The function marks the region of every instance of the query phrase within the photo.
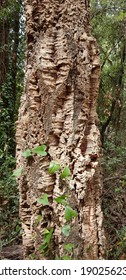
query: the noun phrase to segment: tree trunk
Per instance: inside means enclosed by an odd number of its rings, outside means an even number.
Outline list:
[[[8,19],[0,18],[0,89],[4,83],[6,79],[6,76],[8,68],[8,60],[9,60],[8,56],[8,52],[9,36],[9,24]],[[0,1],[0,10],[2,11],[3,8],[6,7],[6,1]]]
[[[22,223],[23,233],[23,242],[25,249],[25,258],[29,258],[29,255],[34,252],[36,258],[53,259],[65,256],[64,245],[70,243],[74,244],[74,248],[71,254],[72,259],[100,259],[104,258],[105,250],[105,241],[102,223],[103,219],[101,208],[101,203],[102,185],[99,160],[100,148],[100,138],[97,126],[96,101],[98,91],[100,71],[98,49],[95,39],[91,35],[91,30],[89,22],[89,1],[79,0],[53,0],[33,1],[25,0],[26,27],[27,41],[27,58],[25,91],[22,97],[17,124],[17,167],[23,167],[23,172],[19,179],[20,201],[20,215]],[[71,229],[68,237],[64,236],[60,229],[67,223],[64,217],[64,205],[55,202],[54,198],[65,194],[68,195],[69,204],[72,209],[76,210],[78,215],[69,222]],[[52,160],[70,168],[71,176],[69,180],[61,180],[59,173],[49,174],[48,169],[49,165]],[[48,156],[44,157],[37,155],[28,158],[22,157],[22,152],[28,148],[30,149],[43,144],[47,145]],[[44,236],[43,232],[45,228],[49,230],[53,227],[54,230],[48,251],[42,256],[39,249],[40,245],[44,243]],[[49,204],[45,206],[37,203],[37,198],[43,196],[44,193],[48,194]],[[42,214],[42,220],[37,218]]]

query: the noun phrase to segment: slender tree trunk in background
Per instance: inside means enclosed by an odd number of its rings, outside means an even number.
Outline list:
[[[8,57],[9,59],[8,51],[9,35],[9,23],[7,19],[3,19],[1,20],[0,18],[0,87],[2,86],[5,81],[8,68]],[[2,9],[5,5],[6,7],[6,1],[0,1],[0,9]]]
[[[11,67],[12,73],[11,71],[12,79],[11,90],[12,88],[11,95],[11,99],[13,102],[13,110],[11,110],[10,115],[10,116],[12,123],[13,124],[17,118],[16,104],[18,92],[17,91],[17,79],[18,67],[17,63],[18,57],[19,37],[19,29],[20,11],[20,7],[19,9],[15,9],[15,16],[13,24],[14,37],[12,50],[11,59]],[[12,124],[12,126],[10,129],[10,138],[13,139],[11,146],[11,150],[13,155],[15,156],[15,128]]]
[[[17,62],[18,57],[19,35],[19,31],[20,11],[21,3],[17,5],[16,0],[12,5],[16,4],[13,8],[11,7],[11,3],[6,0],[2,0],[0,3],[0,13],[1,11],[0,20],[0,101],[1,99],[0,108],[0,113],[1,111],[0,120],[1,124],[4,118],[6,125],[4,123],[4,130],[6,130],[6,135],[8,143],[11,138],[11,144],[8,151],[11,155],[15,156],[16,141],[15,140],[15,127],[14,125],[17,111],[15,110],[17,94],[18,94],[17,89],[17,75],[18,71]],[[13,20],[9,14],[10,9],[12,8],[12,12]],[[9,120],[12,123],[9,126]],[[7,117],[7,113],[8,115],[8,120]],[[1,144],[4,145],[4,143]]]
[[[16,99],[17,91],[16,87],[16,83],[17,69],[18,68],[17,64],[18,54],[19,38],[20,34],[19,36],[19,26],[20,14],[20,10],[18,9],[19,10],[15,10],[15,14],[14,25],[13,30],[14,28],[14,40],[12,54],[12,79],[13,77],[12,84],[12,89],[13,87],[12,93],[12,97],[14,105],[14,107],[15,109]],[[15,110],[14,110],[13,115],[13,122],[15,118]]]
[[[79,0],[51,0],[35,1],[24,0],[26,19],[27,49],[26,83],[24,93],[22,97],[17,124],[17,167],[22,166],[24,170],[19,180],[20,198],[20,216],[22,221],[23,235],[23,242],[25,250],[25,258],[28,258],[30,253],[35,252],[38,259],[43,257],[38,252],[39,247],[43,241],[43,229],[54,227],[54,231],[51,246],[51,250],[43,258],[53,259],[57,256],[61,257],[64,253],[62,244],[71,242],[74,243],[73,255],[72,258],[77,259],[100,259],[104,258],[105,248],[105,241],[102,223],[103,219],[101,208],[101,203],[102,185],[100,171],[99,157],[100,149],[99,132],[97,126],[96,101],[98,92],[100,71],[98,49],[95,39],[91,35],[91,30],[89,22],[89,1]],[[65,223],[63,213],[63,206],[54,202],[53,198],[64,194],[68,194],[70,206],[78,212],[78,217],[72,221],[70,236],[65,238],[61,232],[61,228]],[[50,175],[47,170],[51,160],[59,161],[61,165],[68,165],[71,171],[71,177],[70,181],[61,181],[58,174],[54,175]],[[25,150],[43,144],[47,144],[48,154],[47,158],[36,155],[27,160],[20,154]],[[38,197],[42,196],[44,193],[48,194],[50,204],[47,206],[38,205],[36,201]],[[42,220],[36,223],[36,218],[42,213]]]

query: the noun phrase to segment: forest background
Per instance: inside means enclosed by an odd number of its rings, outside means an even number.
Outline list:
[[[126,102],[126,5],[124,0],[110,0],[91,0],[91,15],[92,33],[97,40],[100,51],[101,75],[99,94],[97,102],[97,109],[99,120],[99,128],[101,133],[102,153],[101,161],[103,174],[103,186],[102,207],[104,214],[104,224],[108,246],[108,259],[126,259],[126,170],[126,122],[125,118]],[[21,244],[21,234],[22,236],[20,221],[18,212],[19,200],[18,190],[16,182],[12,174],[15,167],[15,123],[17,118],[21,95],[23,91],[25,67],[25,25],[23,13],[23,5],[22,0],[0,0],[0,249],[9,246]]]

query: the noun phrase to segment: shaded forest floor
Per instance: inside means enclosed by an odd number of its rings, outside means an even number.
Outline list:
[[[105,231],[108,244],[108,259],[126,259],[126,147],[122,147],[117,144],[112,144],[111,142],[107,142],[105,146],[104,154],[103,159],[103,178],[104,182],[102,203],[103,201],[104,223]]]
[[[102,207],[104,214],[104,224],[108,246],[108,259],[126,259],[126,172],[125,174],[126,166],[126,148],[119,147],[116,145],[106,141],[103,151],[102,163],[104,184],[103,188]],[[19,218],[18,199],[18,190],[16,184],[14,180],[10,174],[9,178],[2,183],[0,180],[0,198],[1,202],[0,227],[0,242],[1,250],[0,259],[23,259],[23,252],[21,235],[22,235],[20,222]]]

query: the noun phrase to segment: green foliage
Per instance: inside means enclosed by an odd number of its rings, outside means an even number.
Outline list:
[[[42,215],[38,215],[37,220],[36,218],[35,222],[36,227],[42,219]]]
[[[126,14],[125,1],[118,1],[114,0],[110,1],[106,0],[105,1],[101,0],[97,2],[93,0],[91,2],[91,14],[92,20],[93,34],[97,40],[100,50],[101,74],[100,88],[100,92],[98,98],[98,113],[100,121],[100,125],[101,133],[105,134],[107,126],[111,127],[110,128],[109,132],[116,130],[116,135],[118,134],[117,123],[119,126],[120,113],[125,105],[125,96],[126,90],[124,85],[126,81],[124,73],[125,63],[126,59],[125,50],[125,20]]]
[[[13,176],[16,177],[20,177],[22,173],[23,169],[22,167],[21,167],[17,169],[13,172]]]
[[[70,177],[70,170],[68,166],[66,166],[62,169],[64,170],[62,170],[61,165],[57,162],[51,161],[48,169],[49,173],[52,174],[60,170],[62,171],[61,174],[60,175],[61,179],[65,179]]]
[[[125,226],[119,230],[116,230],[116,233],[118,237],[118,241],[116,243],[116,249],[114,253],[115,253],[115,259],[121,259],[122,254],[123,255],[123,259],[126,259],[126,226]]]
[[[64,206],[64,216],[67,223],[61,228],[61,232],[66,238],[69,237],[71,228],[70,224],[72,219],[77,217],[77,212],[69,205],[67,201],[68,195],[61,195],[53,199],[55,202]],[[42,254],[46,255],[46,254],[49,250],[51,239],[52,236],[54,231],[54,228],[51,228],[50,230],[46,228],[43,233],[43,241],[39,248],[39,250]],[[60,164],[53,161],[51,161],[48,169],[49,174],[52,174],[60,170],[61,168]],[[42,196],[37,198],[37,201],[38,203],[43,205],[44,206],[49,205],[48,194],[46,193],[45,192]],[[62,172],[62,169],[61,172],[60,177],[65,180],[66,179],[70,176],[70,172],[69,167],[65,166]],[[66,244],[64,244],[64,250],[65,250],[69,253],[71,253],[74,247],[74,244],[70,243]],[[36,225],[38,225],[39,221],[41,221],[42,217],[40,214],[38,218],[36,221]],[[72,257],[64,255],[62,259],[66,260],[68,259],[72,259],[70,258]],[[46,149],[46,146],[43,148]],[[35,149],[33,149],[34,151],[35,153]]]
[[[45,229],[44,234],[44,242],[48,244],[50,243],[50,240],[52,236],[54,229],[52,228],[49,230]]]
[[[65,195],[61,195],[63,196],[60,196],[54,199],[57,203],[65,205],[67,205],[67,201],[66,200],[67,196]]]
[[[68,224],[64,225],[61,229],[61,231],[67,238],[70,234],[70,224]]]
[[[53,161],[51,161],[48,169],[49,173],[52,174],[56,172],[61,168],[60,164]]]
[[[122,260],[126,260],[126,228],[124,225],[121,229],[117,230],[115,230],[115,238],[117,235],[116,242],[112,245],[114,246],[110,246],[109,251],[109,258],[111,259]]]
[[[9,20],[10,22],[12,19],[13,16],[14,18],[15,12],[16,11],[20,9],[21,1],[19,2],[15,0],[10,0],[6,1],[6,5],[5,3],[2,7],[1,5],[0,14],[0,21],[2,21],[4,17],[4,20]]]
[[[55,202],[64,206],[64,215],[65,219],[68,223],[64,225],[61,229],[61,233],[63,233],[65,237],[69,237],[71,228],[70,223],[72,219],[77,217],[77,211],[76,211],[71,207],[69,206],[67,201],[68,195],[62,195],[55,198],[54,199]],[[43,235],[44,235],[42,244],[41,245],[39,248],[39,251],[44,253],[45,254],[48,252],[51,239],[54,229],[54,228],[49,231],[48,229],[45,229]],[[53,161],[51,161],[48,169],[49,174],[52,174],[60,170],[61,168],[60,164]],[[38,203],[43,205],[44,206],[49,205],[48,196],[49,195],[45,193],[44,195],[36,199]],[[70,172],[69,167],[65,166],[63,170],[60,175],[61,179],[65,180],[66,179],[70,176]],[[64,249],[70,253],[74,247],[74,244],[70,243],[64,245]],[[62,260],[63,259],[66,260],[72,258],[69,256],[63,256]],[[38,224],[38,219],[37,222]],[[46,146],[45,147],[46,149]],[[41,221],[41,218],[40,219]]]
[[[46,229],[44,230],[43,235],[43,243],[40,245],[39,250],[41,252],[45,254],[48,252],[51,239],[54,229],[54,228],[49,229],[51,230]]]
[[[66,166],[63,170],[63,172],[61,174],[61,178],[64,179],[68,178],[70,175],[70,171],[69,167]]]
[[[46,193],[44,195],[38,198],[37,197],[37,202],[40,204],[45,205],[43,206],[48,205],[49,205],[48,196]]]
[[[65,224],[61,229],[61,232],[65,235],[63,236],[68,237],[70,234],[70,228],[71,230],[70,221],[71,221],[73,217],[77,217],[77,212],[70,207],[67,203],[66,199],[66,195],[62,195],[54,199],[57,203],[65,206],[64,215],[67,222],[69,222],[69,224]],[[50,241],[54,230],[54,228],[49,231],[48,229],[45,229],[43,233],[44,236],[43,241],[40,247],[39,246],[39,251],[44,251],[44,253],[47,253],[49,248]],[[49,205],[48,196],[46,193],[44,195],[38,198],[37,197],[37,201],[40,205],[41,204],[44,206]],[[74,247],[74,244],[70,243],[64,245],[64,249],[68,251],[69,252],[71,252]],[[42,217],[43,216],[39,215],[36,221],[36,224],[38,224],[40,220],[41,222]]]
[[[100,82],[100,91],[98,97],[98,103],[97,110],[99,118],[99,126],[101,133],[101,137],[103,145],[103,154],[102,163],[104,180],[103,201],[104,221],[105,231],[107,232],[109,248],[108,251],[108,258],[113,259],[119,259],[123,257],[122,259],[126,259],[126,253],[122,245],[126,243],[119,240],[125,224],[125,205],[124,198],[126,195],[125,189],[126,185],[125,176],[126,164],[125,166],[126,158],[126,123],[125,119],[126,103],[126,47],[125,27],[126,25],[126,8],[124,0],[116,1],[118,0],[101,0],[99,1],[91,0],[91,10],[92,32],[98,43],[100,51],[101,77]]]
[[[71,252],[73,250],[74,246],[74,244],[72,243],[67,243],[69,244],[64,244],[64,249],[69,252]]]
[[[22,156],[26,157],[27,158],[31,157],[32,155],[32,151],[30,149],[26,149],[22,154]]]
[[[45,145],[41,145],[39,146],[38,146],[32,149],[29,149],[29,148],[25,150],[22,154],[22,156],[26,157],[27,158],[32,157],[34,153],[35,154],[45,157],[44,156],[48,155],[47,154],[46,150],[47,148],[47,146]]]
[[[4,165],[6,169],[4,172],[4,179],[0,179],[0,196],[1,202],[0,221],[0,247],[5,246],[13,242],[19,242],[21,239],[21,227],[18,215],[19,209],[18,210],[19,200],[19,196],[16,182],[14,178],[11,174],[12,173],[11,168],[9,169],[4,163]]]
[[[42,156],[46,156],[47,155],[46,148],[47,150],[47,146],[43,144],[43,145],[35,147],[32,151],[37,154]]]
[[[69,223],[64,225],[61,229],[61,231],[64,235],[65,237],[69,237],[71,228],[70,224],[70,220],[71,221],[73,217],[77,217],[77,212],[74,210],[68,205],[67,204],[66,198],[65,194],[54,199],[56,202],[60,204],[65,206],[65,218],[68,223],[69,221]],[[44,230],[43,235],[43,241],[39,248],[39,251],[45,254],[48,252],[52,235],[54,231],[54,228],[49,229],[51,230],[46,229]],[[48,205],[49,205],[48,196],[46,193],[43,196],[37,199],[37,202],[43,205],[43,206]],[[74,248],[74,244],[70,243],[66,244],[64,244],[64,248],[67,252],[71,253]],[[38,224],[40,220],[41,222],[42,217],[40,214],[36,222],[36,224]],[[70,256],[65,256],[61,259],[71,259]]]
[[[17,114],[21,95],[22,94],[24,78],[24,51],[25,47],[24,32],[24,20],[22,16],[22,10],[21,1],[11,0],[6,1],[2,1],[0,12],[0,31],[1,35],[0,48],[0,62],[1,66],[0,85],[0,198],[2,207],[1,208],[0,218],[1,224],[0,234],[1,238],[1,246],[6,245],[13,242],[19,242],[21,239],[21,231],[20,222],[18,217],[19,213],[18,204],[18,190],[15,178],[18,174],[12,177],[12,172],[15,167],[15,122],[17,118]],[[19,34],[15,29],[15,21],[20,17],[19,24]],[[17,60],[15,66],[15,71],[14,68],[14,55]]]
[[[66,206],[65,211],[65,217],[66,221],[70,221],[73,217],[77,217],[77,212],[70,207],[71,206]]]
[[[57,256],[56,259],[57,260],[71,260],[71,258],[72,257],[65,255],[61,258]]]
[[[114,141],[108,139],[105,143],[105,148],[103,162],[102,162],[104,170],[104,195],[103,200],[104,222],[104,227],[108,234],[108,243],[110,244],[108,250],[108,259],[119,259],[122,257],[126,260],[126,253],[124,249],[125,244],[125,240],[122,238],[125,238],[124,234],[125,228],[125,200],[124,198],[126,194],[125,192],[126,186],[126,163],[125,165],[126,159],[126,148],[122,146],[115,145]]]
[[[71,260],[71,257],[69,256],[63,256],[62,260]]]
[[[69,206],[68,202],[67,201],[68,195],[64,194],[54,198],[55,202],[64,206],[64,216],[67,222],[69,222],[62,227],[61,230],[65,237],[69,237],[71,226],[70,228],[70,223],[72,219],[77,217],[77,212]],[[63,171],[60,164],[56,162],[52,161],[51,161],[49,165],[48,170],[49,174],[52,174],[58,171],[59,171],[60,175],[60,178],[63,180],[67,179],[70,175],[70,170],[68,166],[64,166]],[[43,241],[40,247],[39,246],[39,250],[42,254],[46,254],[48,251],[50,246],[51,238],[53,234],[54,230],[54,228],[49,229],[45,228],[43,234]],[[46,156],[47,154],[46,150],[47,146],[43,144],[32,149],[26,149],[21,155],[27,159],[27,158],[31,157],[35,154],[42,156]],[[49,194],[45,193],[43,195],[37,198],[37,203],[42,205],[43,206],[49,206],[50,204],[48,199],[48,195]],[[23,171],[24,170],[20,167],[13,172],[13,177],[20,177]],[[74,245],[69,243],[65,245],[64,249],[69,252],[71,252],[74,247]],[[35,222],[35,224],[37,227],[39,223],[42,219],[42,215],[38,215],[38,217]],[[64,256],[63,259],[69,259],[69,256]]]

